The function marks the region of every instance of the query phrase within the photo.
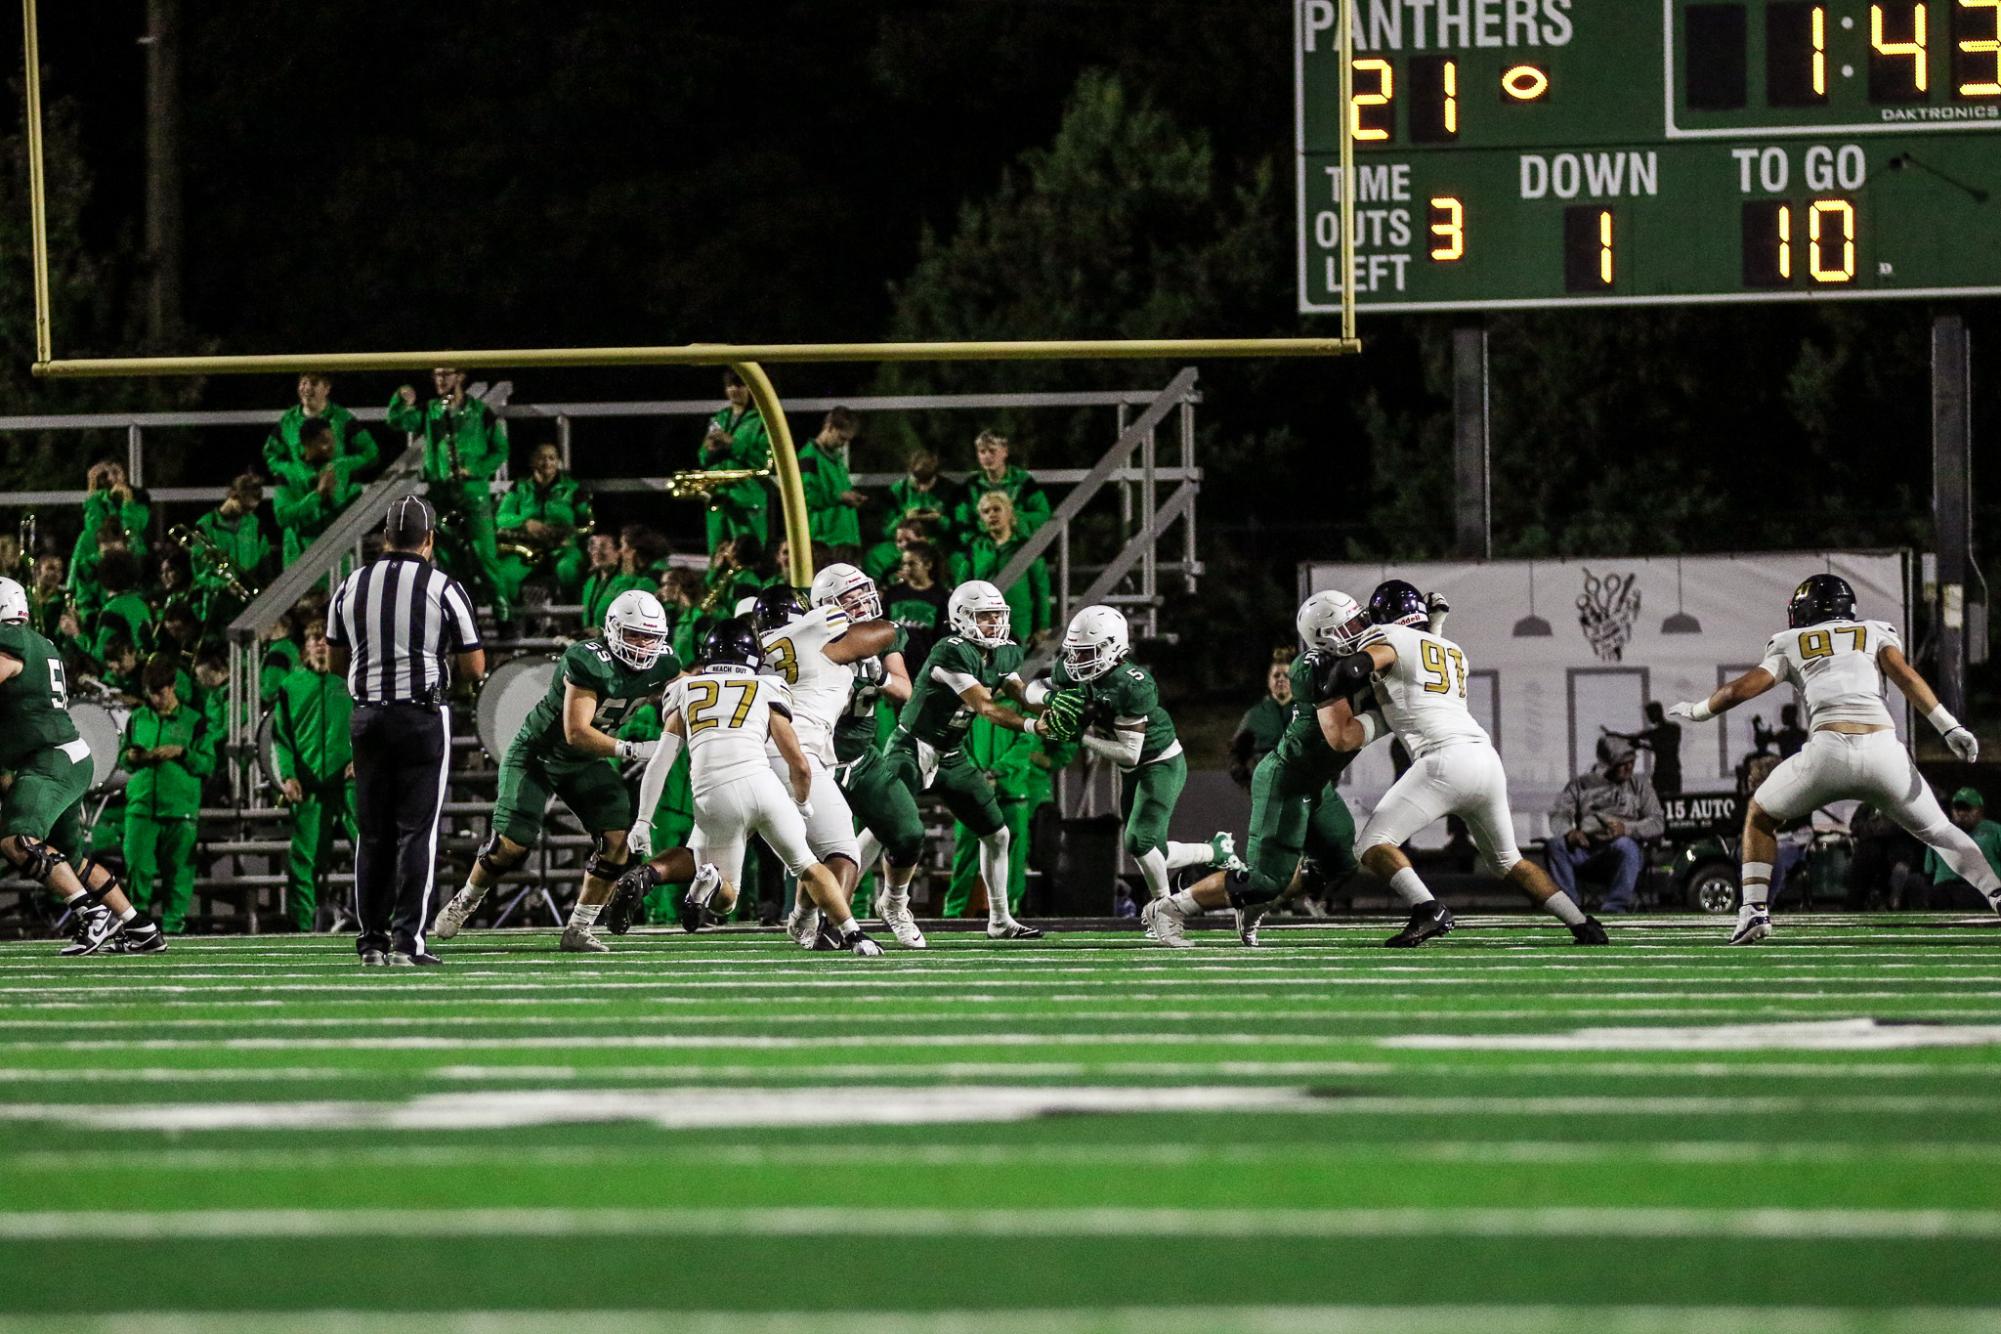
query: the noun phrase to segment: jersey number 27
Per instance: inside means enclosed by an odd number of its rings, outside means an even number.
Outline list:
[[[719,682],[713,680],[695,679],[687,685],[691,696],[700,696],[700,702],[692,702],[687,710],[689,735],[721,726],[734,729],[742,727],[757,696],[758,684],[755,680]],[[724,686],[735,691],[739,697],[735,710],[727,722],[711,712],[720,702]]]

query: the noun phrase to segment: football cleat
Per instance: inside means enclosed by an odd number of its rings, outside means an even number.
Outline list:
[[[1212,853],[1210,867],[1227,872],[1249,872],[1249,867],[1237,854],[1234,835],[1227,831],[1219,831],[1207,841]]]
[[[1236,929],[1241,943],[1247,947],[1258,948],[1260,944],[1258,932],[1260,924],[1271,908],[1269,904],[1260,904],[1248,907],[1232,909]]]
[[[560,950],[567,952],[591,953],[598,952],[609,952],[610,947],[598,939],[592,927],[573,923],[566,926],[559,943]]]
[[[126,954],[138,954],[163,952],[167,946],[164,934],[158,925],[142,914],[128,921],[106,947],[106,952]]]
[[[992,940],[1030,940],[1043,938],[1044,932],[1040,929],[1010,919],[999,923],[990,921],[986,929],[986,936]]]
[[[1384,943],[1387,948],[1413,948],[1428,940],[1448,934],[1455,926],[1453,915],[1442,903],[1434,900],[1415,909],[1404,928]]]
[[[118,933],[122,924],[101,902],[79,907],[75,912],[71,942],[60,950],[59,957],[82,957],[98,952]]]
[[[431,934],[439,939],[451,939],[459,932],[484,897],[484,892],[468,885],[462,887],[440,911],[432,925]]]
[[[422,966],[441,965],[443,960],[436,956],[427,952],[409,953],[398,950],[392,950],[387,953],[387,960],[390,966]]]
[[[601,917],[601,921],[612,934],[621,936],[629,932],[641,913],[646,898],[660,882],[660,877],[649,864],[642,863],[625,872],[615,883],[613,894]]]
[[[1609,938],[1602,924],[1594,918],[1587,916],[1583,922],[1569,927],[1575,943],[1582,945],[1609,945]]]
[[[858,957],[880,957],[885,953],[881,946],[858,927],[842,937],[838,947],[847,951]]]
[[[1185,916],[1169,899],[1163,898],[1150,901],[1141,912],[1142,923],[1157,943],[1172,948],[1192,948],[1194,944],[1185,937]]]
[[[389,960],[383,951],[375,949],[370,949],[360,952],[359,961],[363,966],[386,966]]]
[[[714,863],[704,863],[698,868],[695,878],[681,897],[678,906],[679,921],[684,930],[690,933],[698,932],[706,927],[718,925],[726,919],[711,910],[710,906],[722,882],[720,870]]]
[[[1728,945],[1746,945],[1762,941],[1772,936],[1772,927],[1769,913],[1743,909],[1740,913],[1735,930],[1727,942]]]
[[[821,914],[817,906],[804,906],[802,910],[796,911],[785,920],[785,929],[794,942],[804,949],[820,948],[816,943],[821,933]]]
[[[909,904],[907,895],[893,900],[887,892],[879,895],[876,904],[878,915],[900,945],[906,948],[921,949],[927,948],[927,942],[917,923]]]

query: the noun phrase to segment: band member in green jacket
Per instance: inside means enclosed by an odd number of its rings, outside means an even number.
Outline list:
[[[287,889],[294,922],[300,931],[312,931],[319,916],[319,888],[332,868],[334,840],[344,837],[352,848],[355,839],[354,784],[349,723],[354,705],[343,677],[333,672],[324,623],[314,622],[304,631],[302,665],[284,678],[277,693],[273,713],[273,766],[292,818]]]
[[[425,449],[422,473],[433,505],[451,528],[451,558],[441,563],[474,587],[475,599],[491,607],[497,621],[511,620],[511,604],[502,594],[492,482],[509,457],[506,422],[483,401],[467,396],[465,371],[441,366],[432,372],[436,396],[421,404],[413,386],[402,385],[389,402],[387,420],[391,428],[423,437]]]

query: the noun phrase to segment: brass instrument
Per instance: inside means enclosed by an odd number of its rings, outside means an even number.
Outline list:
[[[575,541],[586,539],[595,531],[596,519],[594,514],[581,525],[556,538],[537,540],[530,538],[519,541],[499,541],[495,546],[500,554],[512,554],[532,564],[538,564],[553,555],[557,548]]]
[[[452,410],[450,398],[440,398],[441,409],[439,419],[444,429],[450,480],[457,482],[466,480],[468,475],[462,464],[457,438],[458,415]]]
[[[31,586],[37,558],[35,552],[37,532],[37,515],[30,511],[21,518],[18,533],[19,548],[17,562],[20,580],[26,586]]]
[[[178,524],[169,528],[167,537],[189,555],[191,562],[199,567],[203,565],[220,576],[231,594],[247,604],[258,596],[258,590],[245,584],[231,559],[204,531],[186,524]]]
[[[710,500],[714,491],[722,486],[771,476],[773,471],[770,467],[755,469],[688,470],[672,474],[666,478],[666,491],[671,498]]]

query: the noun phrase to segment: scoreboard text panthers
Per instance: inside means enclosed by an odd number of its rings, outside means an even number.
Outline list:
[[[1381,311],[1980,295],[2001,293],[2001,0],[1355,0],[1353,99],[1341,105],[1337,0],[1295,0],[1301,310],[1338,311],[1342,282],[1352,280],[1359,305]],[[1341,246],[1339,132],[1345,116],[1355,138],[1356,212],[1352,246]]]

